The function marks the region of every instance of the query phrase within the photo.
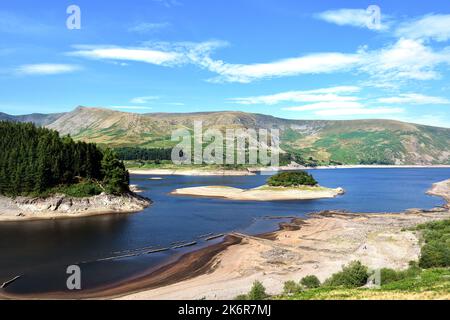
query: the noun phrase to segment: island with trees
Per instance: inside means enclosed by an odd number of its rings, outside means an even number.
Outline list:
[[[131,192],[129,188],[129,175],[123,163],[111,149],[101,149],[93,143],[76,142],[69,136],[60,137],[56,131],[38,127],[30,123],[0,122],[0,196],[0,220],[12,220],[44,218],[70,217],[115,212],[134,212],[142,210],[149,205],[150,201]]]
[[[292,171],[288,172],[281,172],[270,177],[265,185],[251,189],[242,189],[225,186],[205,186],[177,189],[172,192],[171,195],[190,196],[195,196],[217,198],[222,198],[231,200],[254,201],[271,201],[294,200],[306,200],[328,198],[333,198],[346,192],[341,188],[327,188],[319,185],[312,175],[304,171]]]

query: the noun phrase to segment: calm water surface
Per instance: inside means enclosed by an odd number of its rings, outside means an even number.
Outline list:
[[[177,188],[206,185],[223,185],[242,188],[249,188],[263,185],[268,176],[218,177],[190,177],[164,176],[162,180],[149,180],[149,176],[132,176],[131,181],[144,189],[143,195],[152,199],[155,203],[143,212],[130,215],[113,215],[65,220],[10,223],[0,223],[0,283],[17,275],[23,275],[20,279],[8,287],[8,291],[16,293],[27,293],[57,291],[65,290],[66,277],[65,270],[68,265],[79,264],[82,270],[82,284],[84,289],[91,288],[122,280],[145,271],[179,255],[207,244],[199,236],[211,233],[216,234],[238,231],[254,234],[274,230],[279,222],[287,219],[273,220],[266,217],[304,216],[308,213],[329,209],[340,209],[355,212],[396,212],[411,208],[431,208],[443,204],[443,199],[426,195],[425,191],[435,182],[450,178],[450,169],[360,169],[314,170],[313,174],[320,184],[329,187],[343,187],[348,192],[343,196],[333,199],[302,201],[264,202],[246,202],[173,196],[167,193]],[[108,260],[101,259],[120,256],[130,251],[142,248],[171,246],[175,241],[198,241],[198,246],[152,254]]]

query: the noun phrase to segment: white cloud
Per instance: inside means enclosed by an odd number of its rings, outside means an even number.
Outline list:
[[[136,104],[143,104],[147,103],[151,101],[157,100],[160,98],[157,96],[144,96],[142,97],[137,97],[130,100],[131,103]]]
[[[358,102],[354,102],[350,101],[340,102],[329,101],[327,102],[321,102],[310,104],[300,106],[288,107],[282,108],[282,110],[291,111],[303,111],[322,110],[327,109],[325,110],[342,109],[358,109],[363,108],[362,104]]]
[[[259,79],[307,74],[329,73],[347,70],[353,67],[360,62],[358,55],[354,54],[332,53],[318,53],[294,58],[290,58],[267,63],[247,64],[229,64],[219,60],[215,61],[209,58],[205,58],[201,64],[211,71],[219,74],[220,77],[212,80],[218,82],[222,81],[248,83]]]
[[[395,97],[380,98],[376,100],[381,103],[398,104],[417,104],[421,105],[442,104],[450,104],[450,100],[442,97],[429,96],[420,94],[412,93],[407,93],[401,94]]]
[[[19,67],[15,70],[17,74],[22,75],[53,75],[57,74],[70,73],[81,69],[78,65],[64,64],[60,64],[44,63],[42,64],[31,64],[23,65]]]
[[[406,39],[401,39],[393,45],[377,51],[365,52],[360,53],[364,64],[360,67],[360,71],[366,72],[372,77],[383,81],[412,80],[427,80],[438,79],[441,75],[436,71],[436,67],[440,64],[450,64],[450,50],[446,49],[439,51],[435,51],[430,47],[425,46],[421,41]]]
[[[403,23],[396,29],[395,34],[399,37],[407,38],[412,39],[431,39],[437,41],[446,41],[450,39],[450,14],[431,14],[414,20]]]
[[[152,109],[152,107],[144,106],[111,106],[110,108],[114,109],[118,109],[133,110],[148,110]]]
[[[403,113],[405,110],[401,108],[387,108],[355,108],[333,109],[327,109],[316,111],[314,115],[323,116],[346,116],[367,115],[379,115],[394,114]]]
[[[329,101],[353,101],[358,99],[355,97],[346,95],[346,94],[358,92],[361,88],[354,86],[340,86],[336,87],[324,88],[319,89],[302,91],[291,91],[268,95],[248,97],[238,98],[232,98],[228,100],[245,105],[258,104],[263,104],[272,105],[284,102],[306,102]]]
[[[98,59],[142,62],[151,64],[169,66],[179,64],[185,62],[185,58],[181,53],[149,49],[150,48],[134,48],[112,47],[81,46],[75,46],[81,50],[68,53],[70,55],[93,59]]]
[[[341,26],[345,26],[345,25],[362,28],[368,28],[376,30],[384,30],[388,28],[388,26],[384,24],[375,24],[371,23],[371,13],[369,10],[359,9],[340,9],[336,10],[331,10],[320,13],[316,15],[316,18]]]
[[[373,84],[377,86],[387,86],[391,83],[399,84],[399,80],[430,80],[440,78],[440,73],[435,69],[442,64],[450,64],[450,47],[437,51],[426,45],[421,41],[409,39],[400,39],[395,43],[381,49],[370,51],[366,48],[362,48],[353,53],[342,53],[334,52],[316,53],[264,63],[242,64],[234,64],[214,59],[211,56],[214,50],[228,44],[222,41],[211,41],[196,43],[188,42],[170,43],[164,42],[146,43],[144,47],[130,48],[126,47],[76,46],[76,51],[68,53],[70,55],[93,59],[110,60],[114,62],[132,61],[170,67],[188,64],[193,64],[219,75],[209,81],[215,82],[230,82],[249,83],[257,80],[306,74],[323,74],[341,72],[355,71],[369,75]]]
[[[130,28],[129,29],[130,32],[143,33],[151,33],[163,30],[171,26],[171,24],[167,22],[153,23],[147,22],[143,22],[135,25]]]

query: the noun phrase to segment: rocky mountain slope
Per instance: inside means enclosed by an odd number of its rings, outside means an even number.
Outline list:
[[[266,115],[240,112],[210,112],[181,114],[171,113],[160,113],[140,114],[120,112],[107,109],[78,107],[74,111],[60,115],[47,126],[58,131],[62,134],[69,134],[76,139],[93,142],[110,146],[170,147],[176,143],[170,141],[172,131],[179,128],[193,129],[193,121],[203,121],[203,129],[214,128],[220,129],[231,128],[279,129],[281,133],[281,146],[284,151],[299,155],[305,159],[312,158],[322,163],[362,164],[450,164],[450,129],[433,127],[389,120],[350,120],[346,121],[304,120],[288,120]]]
[[[39,126],[45,126],[52,123],[65,114],[65,113],[43,114],[37,113],[26,115],[21,115],[15,116],[0,112],[0,121],[5,120],[3,121],[24,122],[30,122],[34,123]]]

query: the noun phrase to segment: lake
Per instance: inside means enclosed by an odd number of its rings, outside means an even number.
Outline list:
[[[78,264],[82,271],[82,286],[85,290],[121,281],[131,276],[144,273],[187,252],[218,242],[221,238],[207,242],[199,236],[210,234],[221,234],[233,231],[255,234],[275,230],[278,224],[292,216],[305,217],[308,213],[331,209],[368,213],[383,212],[397,212],[410,208],[428,209],[445,203],[441,198],[429,196],[424,193],[433,183],[450,178],[450,168],[392,169],[358,169],[312,170],[313,175],[321,185],[329,187],[344,187],[346,195],[333,199],[273,202],[244,202],[214,199],[173,196],[167,194],[177,188],[207,185],[223,185],[241,188],[251,188],[264,184],[268,176],[216,177],[198,177],[164,176],[162,180],[150,180],[148,176],[133,175],[130,183],[139,185],[145,191],[141,194],[154,200],[153,205],[142,212],[130,215],[122,214],[62,220],[0,223],[0,283],[18,275],[23,276],[8,287],[7,291],[13,293],[30,293],[60,291],[66,291],[67,265]],[[181,241],[185,242],[194,241],[198,242],[197,246],[135,256],[132,253],[146,252],[152,249],[172,246]]]

